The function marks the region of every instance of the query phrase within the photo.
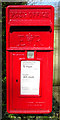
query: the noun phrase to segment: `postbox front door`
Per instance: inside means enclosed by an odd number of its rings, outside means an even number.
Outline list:
[[[50,113],[52,110],[52,91],[53,73],[53,41],[54,23],[54,8],[51,6],[8,6],[6,9],[6,51],[6,58],[7,82],[7,111],[10,113],[31,114]]]

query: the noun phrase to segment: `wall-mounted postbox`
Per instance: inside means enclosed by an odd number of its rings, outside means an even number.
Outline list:
[[[11,5],[6,8],[6,58],[7,84],[7,111],[10,113],[30,114],[39,114],[50,113],[52,110],[52,91],[53,73],[53,47],[54,29],[54,9],[52,6],[48,5],[42,6],[34,5],[28,6],[30,5]]]

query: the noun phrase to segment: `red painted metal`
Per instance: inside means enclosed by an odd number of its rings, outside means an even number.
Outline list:
[[[54,10],[53,6],[47,5],[41,5],[43,6],[37,5],[9,5],[11,6],[7,6],[6,11],[6,65],[7,89],[7,112],[10,113],[30,114],[42,114],[50,113],[52,110],[52,96],[53,70],[53,49],[54,29]],[[21,61],[40,61],[40,80],[39,91],[39,95],[22,95],[20,94],[21,86]],[[27,58],[27,53],[28,49],[29,51],[33,50],[34,52],[34,58]]]

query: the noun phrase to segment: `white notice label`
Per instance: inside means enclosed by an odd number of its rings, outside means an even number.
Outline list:
[[[40,61],[21,61],[21,90],[20,88],[21,92],[20,94],[23,95],[39,95],[39,91],[40,81]]]

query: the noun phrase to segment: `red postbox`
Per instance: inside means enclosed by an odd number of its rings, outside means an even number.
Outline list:
[[[6,73],[7,79],[7,111],[10,113],[30,114],[42,114],[50,113],[52,110],[52,96],[53,70],[53,47],[54,29],[54,9],[53,7],[49,5],[42,5],[44,6],[37,5],[15,5],[9,5],[11,6],[7,6],[6,11],[6,67],[7,75]]]

